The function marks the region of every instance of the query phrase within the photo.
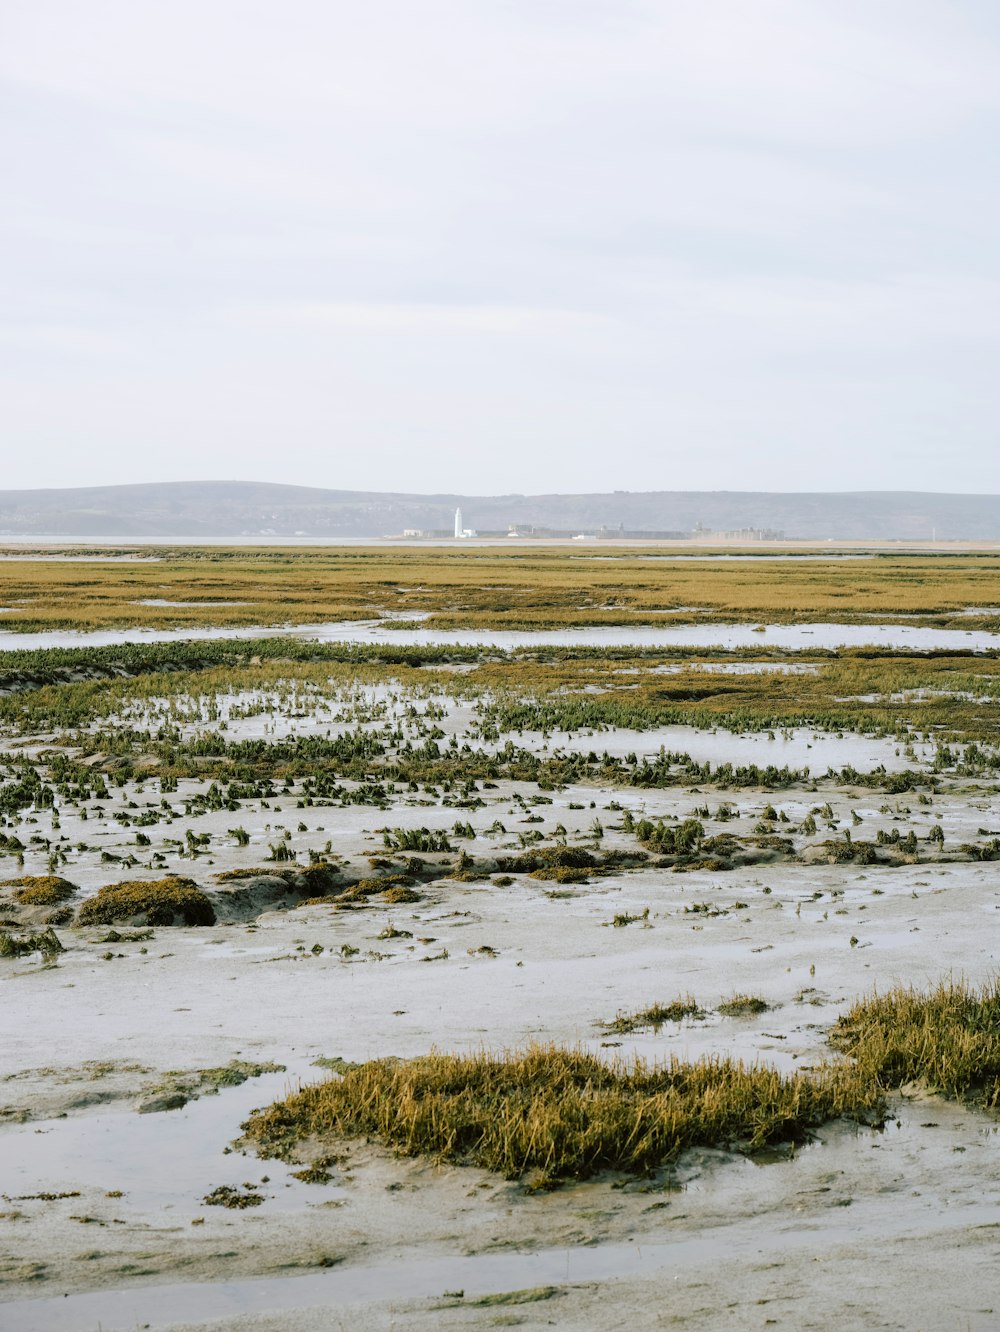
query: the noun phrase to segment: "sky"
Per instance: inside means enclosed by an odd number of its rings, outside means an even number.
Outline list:
[[[0,0],[0,488],[233,478],[359,489],[490,494],[665,489],[837,490],[914,489],[1000,494],[1000,6],[985,0],[390,0]]]

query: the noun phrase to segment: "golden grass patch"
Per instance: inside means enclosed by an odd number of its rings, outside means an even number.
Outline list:
[[[831,1044],[853,1059],[866,1078],[889,1090],[917,1081],[948,1096],[967,1097],[994,1108],[1000,1103],[1000,986],[996,980],[978,989],[961,982],[947,981],[927,993],[903,985],[857,1002],[838,1021],[831,1036]]]
[[[1000,596],[1000,556],[989,554],[924,554],[805,560],[730,560],[649,558],[662,552],[607,547],[600,558],[568,549],[468,547],[455,549],[357,548],[160,548],[155,562],[74,564],[21,558],[5,565],[5,601],[19,610],[4,622],[12,630],[140,625],[159,627],[269,625],[378,618],[384,615],[431,615],[434,627],[549,628],[559,625],[685,622],[712,618],[741,621],[856,620],[875,615],[892,621],[907,616],[947,619],[967,608],[982,608],[984,622],[995,622]]]
[[[536,1182],[584,1178],[605,1170],[647,1173],[672,1162],[686,1147],[735,1146],[751,1151],[772,1143],[802,1141],[813,1127],[840,1116],[879,1113],[880,1094],[847,1063],[793,1076],[721,1057],[651,1064],[641,1060],[605,1062],[583,1051],[536,1045],[523,1051],[458,1055],[434,1053],[408,1061],[375,1059],[254,1113],[244,1127],[248,1142],[263,1154],[291,1156],[301,1140],[371,1136],[400,1153],[480,1166],[509,1178],[536,1176]]]

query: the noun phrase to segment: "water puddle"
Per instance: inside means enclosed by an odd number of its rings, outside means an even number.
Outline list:
[[[380,1301],[440,1298],[445,1291],[461,1289],[467,1298],[533,1287],[665,1274],[701,1262],[761,1252],[765,1247],[762,1236],[752,1230],[739,1238],[727,1227],[724,1243],[709,1238],[644,1245],[632,1243],[562,1249],[531,1253],[502,1253],[469,1258],[415,1259],[402,1263],[341,1271],[334,1269],[304,1276],[182,1285],[167,1285],[0,1305],[0,1329],[11,1332],[77,1332],[98,1327],[101,1332],[132,1332],[138,1327],[154,1329],[176,1324],[198,1324],[208,1320],[327,1307],[344,1313],[344,1306]],[[837,1237],[829,1232],[810,1234],[790,1226],[780,1239],[785,1256],[794,1249],[826,1249]],[[851,1239],[854,1230],[845,1221],[840,1228],[840,1239]]]
[[[182,601],[159,598],[144,598],[131,603],[136,605],[166,607],[195,608],[239,607],[253,604],[252,602],[237,600],[226,600]]]
[[[518,734],[518,742],[537,752],[607,753],[619,758],[633,752],[641,759],[655,760],[661,748],[669,752],[684,752],[697,762],[770,765],[806,771],[813,776],[822,776],[829,770],[850,767],[867,772],[882,765],[893,770],[933,759],[934,745],[913,745],[913,758],[906,758],[903,745],[893,739],[851,734],[816,733],[805,730],[740,734],[723,730],[713,731],[677,726],[645,731],[617,728],[608,731],[573,733],[553,732],[547,743],[538,732]]]
[[[383,620],[276,626],[210,627],[166,629],[137,628],[89,631],[0,632],[0,650],[16,651],[43,648],[74,648],[165,642],[265,638],[292,636],[316,642],[426,646],[443,645],[509,649],[547,647],[631,648],[684,646],[731,649],[735,648],[828,649],[869,646],[912,651],[949,650],[997,651],[1000,647],[1000,634],[978,631],[948,630],[907,625],[789,624],[755,626],[748,624],[606,626],[534,631],[452,630],[395,628],[387,617]]]
[[[106,1110],[4,1128],[0,1194],[13,1199],[45,1192],[80,1190],[85,1204],[87,1191],[124,1191],[121,1208],[128,1213],[150,1212],[186,1223],[203,1212],[202,1197],[220,1184],[238,1187],[243,1181],[269,1175],[269,1182],[261,1188],[267,1199],[259,1211],[276,1206],[283,1210],[297,1210],[343,1196],[344,1191],[333,1186],[306,1185],[291,1178],[290,1169],[275,1161],[250,1162],[239,1153],[224,1154],[244,1118],[255,1108],[285,1096],[304,1082],[322,1079],[322,1071],[305,1064],[295,1072],[268,1074],[199,1098],[178,1110],[140,1114],[130,1105],[128,1110]]]
[[[649,670],[647,674],[675,674],[690,673],[719,674],[741,676],[760,674],[802,675],[818,673],[818,666],[807,663],[769,662],[763,661],[748,661],[746,662],[688,662],[673,664],[662,664]],[[615,671],[616,676],[629,673],[640,674],[638,668],[633,668],[630,672],[626,670]]]

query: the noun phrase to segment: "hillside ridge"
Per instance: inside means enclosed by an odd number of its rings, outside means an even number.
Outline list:
[[[700,491],[614,491],[602,493],[481,496],[446,492],[431,494],[346,490],[266,482],[220,480],[195,482],[167,482],[0,491],[0,537],[133,538],[193,539],[292,536],[322,539],[398,536],[405,532],[444,536],[452,533],[455,507],[462,508],[463,524],[482,533],[506,533],[511,527],[527,536],[568,535],[622,536],[758,533],[803,540],[1000,540],[1000,496],[904,491],[786,492]]]

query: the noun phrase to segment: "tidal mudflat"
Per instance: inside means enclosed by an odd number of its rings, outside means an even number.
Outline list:
[[[389,628],[351,643],[271,636],[67,646],[3,654],[0,705],[0,974],[6,1023],[0,1079],[0,1327],[24,1329],[427,1327],[994,1327],[1000,1193],[995,984],[1000,935],[999,668],[990,646],[960,635],[929,650],[903,631],[864,644],[686,641],[454,641],[445,629],[408,642]],[[901,986],[929,996],[943,981],[950,1008],[869,1012],[852,1006]],[[172,584],[134,628],[148,631],[195,596]],[[976,573],[983,606],[999,597]]]

